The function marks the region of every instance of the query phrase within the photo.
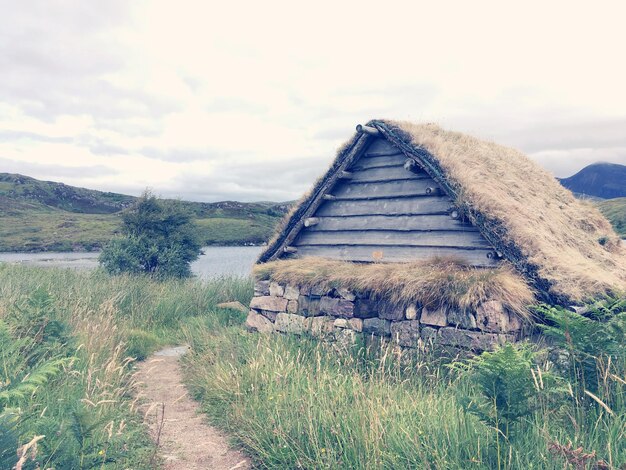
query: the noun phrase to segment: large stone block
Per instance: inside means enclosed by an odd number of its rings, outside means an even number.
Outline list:
[[[390,326],[391,322],[389,320],[378,318],[368,318],[363,320],[363,332],[367,334],[372,334],[382,336],[390,336]]]
[[[493,300],[482,303],[476,310],[476,319],[478,328],[484,331],[491,332],[505,332],[509,330],[509,315],[505,310],[501,302]]]
[[[470,331],[458,329],[450,327],[440,329],[439,344],[457,347],[459,348],[478,351],[490,350],[496,346],[505,342],[515,340],[511,335],[502,335],[491,333],[487,333],[479,331]]]
[[[282,297],[284,294],[284,286],[281,285],[276,282],[271,282],[270,285],[270,294],[271,296]]]
[[[305,317],[298,315],[283,313],[279,313],[276,318],[274,325],[275,330],[286,333],[297,334],[297,335],[302,334],[305,329]]]
[[[300,290],[299,287],[292,285],[289,284],[285,286],[283,297],[289,300],[298,300],[300,294]]]
[[[343,348],[348,348],[354,345],[356,341],[357,333],[350,329],[337,329],[334,333],[334,338],[336,342],[336,346]]]
[[[345,288],[337,288],[336,291],[337,295],[342,298],[349,301],[355,301],[356,297],[356,295],[351,291]]]
[[[515,314],[511,313],[509,313],[508,322],[508,327],[507,332],[519,332],[522,328],[523,324],[521,319]]]
[[[352,318],[347,320],[348,322],[348,327],[353,330],[357,332],[362,332],[363,330],[363,320],[358,318]]]
[[[420,309],[416,304],[412,304],[408,306],[407,306],[405,310],[405,318],[408,320],[413,320],[418,319],[420,313]]]
[[[261,311],[256,311],[271,321],[274,322],[278,313],[276,312],[269,311],[265,310],[259,310]]]
[[[334,316],[339,317],[349,318],[353,316],[354,310],[354,306],[353,302],[344,299],[338,298],[334,298],[326,296],[323,296],[320,300],[319,308],[321,313]]]
[[[427,326],[422,326],[420,334],[422,340],[426,345],[435,343],[439,335],[439,330],[435,328]]]
[[[405,311],[405,307],[396,303],[390,302],[380,302],[378,316],[381,318],[387,319],[392,321],[396,321],[404,319]]]
[[[272,322],[265,317],[252,310],[249,313],[245,324],[248,329],[253,331],[257,331],[261,333],[270,333],[274,331],[274,326]]]
[[[319,338],[323,338],[333,333],[334,328],[334,324],[335,318],[328,316],[317,316],[319,317],[305,318],[305,327],[307,331],[309,331],[312,336]]]
[[[358,297],[355,301],[354,306],[354,311],[353,316],[359,318],[373,318],[378,316],[378,302],[374,300],[366,298],[362,298]]]
[[[471,312],[456,310],[452,310],[447,312],[447,321],[450,325],[465,329],[477,329],[477,324],[476,319]]]
[[[342,318],[338,318],[334,320],[333,327],[341,329],[350,329],[357,332],[362,332],[363,328],[363,320],[355,318],[348,319]]]
[[[394,342],[403,347],[417,347],[420,337],[419,321],[415,320],[408,320],[406,321],[402,321],[392,322],[390,327],[391,337]]]
[[[251,300],[250,308],[257,310],[264,310],[276,312],[285,312],[287,307],[288,300],[284,298],[280,297],[270,296],[263,296],[259,297],[253,297],[252,302]]]
[[[304,295],[300,295],[298,301],[298,306],[299,314],[306,317],[310,317],[322,315],[319,306],[321,301],[317,298],[313,298]]]
[[[270,282],[269,280],[265,280],[263,281],[256,281],[254,289],[254,295],[257,296],[266,296],[270,295]]]
[[[331,289],[321,286],[312,286],[309,291],[309,295],[315,297],[320,297],[328,295],[330,293]]]
[[[420,321],[422,324],[434,326],[440,326],[442,327],[447,325],[447,316],[445,311],[442,307],[436,310],[427,309],[428,308],[424,307],[421,312]]]

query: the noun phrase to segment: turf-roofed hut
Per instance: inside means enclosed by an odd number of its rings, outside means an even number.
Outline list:
[[[458,133],[446,131],[435,125],[376,120],[357,128],[356,134],[342,147],[328,171],[286,217],[280,229],[258,260],[255,270],[257,281],[247,324],[251,329],[303,334],[341,340],[353,340],[358,334],[386,336],[406,348],[435,343],[479,350],[524,336],[530,321],[529,305],[540,300],[572,306],[594,297],[623,291],[626,287],[626,253],[610,223],[592,206],[580,201],[558,183],[556,179],[520,152]]]

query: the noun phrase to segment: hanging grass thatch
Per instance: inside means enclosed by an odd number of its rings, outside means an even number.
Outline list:
[[[277,282],[309,287],[337,288],[342,287],[361,292],[366,292],[373,296],[406,305],[416,303],[429,308],[457,309],[463,311],[473,311],[486,300],[497,299],[510,311],[526,319],[529,315],[527,307],[531,304],[534,298],[532,290],[521,276],[507,263],[495,269],[485,269],[468,267],[448,259],[437,259],[427,262],[399,263],[355,263],[311,257],[307,258],[275,261],[254,266],[254,273],[258,280],[272,280]]]

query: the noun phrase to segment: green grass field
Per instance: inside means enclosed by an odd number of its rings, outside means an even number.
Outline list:
[[[626,362],[623,340],[610,355],[584,356],[585,364],[595,370],[594,381],[580,382],[571,376],[555,374],[555,366],[542,351],[530,360],[521,352],[503,351],[479,368],[460,367],[465,363],[438,356],[428,350],[400,354],[392,348],[375,342],[348,349],[299,337],[248,333],[243,326],[245,314],[215,308],[218,302],[235,299],[248,304],[253,292],[251,279],[188,280],[159,282],[143,277],[111,277],[100,271],[88,272],[0,265],[0,370],[0,461],[9,469],[17,447],[40,435],[36,458],[26,468],[72,468],[137,469],[160,468],[133,402],[132,365],[127,356],[142,358],[163,345],[189,343],[192,351],[184,357],[186,381],[212,423],[226,430],[252,456],[259,468],[393,469],[397,468],[502,469],[622,468],[626,463]],[[576,329],[569,336],[574,347],[584,337],[600,352],[619,331]],[[26,385],[33,385],[26,393],[17,393]]]
[[[120,230],[121,224],[120,212],[133,203],[137,198],[121,194],[103,192],[69,186],[59,183],[42,181],[20,175],[0,173],[0,251],[75,251],[100,249]],[[245,203],[229,201],[214,203],[179,201],[182,208],[190,213],[198,224],[200,237],[204,245],[258,245],[267,241],[271,236],[279,220],[288,209],[289,204],[263,203]]]
[[[0,194],[0,251],[68,251],[93,250],[101,248],[121,229],[121,219],[119,213],[93,213],[73,212],[32,201],[5,197]],[[184,203],[187,209],[193,213],[198,224],[202,240],[205,245],[258,245],[267,241],[271,236],[284,211],[263,205],[238,203],[233,207],[222,208],[215,205],[196,203]]]
[[[0,216],[0,251],[68,251],[101,249],[121,228],[121,218],[116,214],[88,214],[74,213],[45,207],[35,208],[31,207],[16,209],[10,213]],[[260,214],[250,218],[235,218],[221,217],[196,219],[204,245],[240,245],[261,244],[269,239],[279,218],[275,216]]]
[[[597,202],[598,207],[609,220],[617,232],[622,238],[626,238],[626,198],[617,198]]]

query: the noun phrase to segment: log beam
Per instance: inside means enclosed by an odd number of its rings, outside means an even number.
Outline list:
[[[319,218],[315,217],[311,217],[306,219],[305,218],[304,225],[305,227],[309,227],[317,225],[319,222]]]
[[[357,132],[359,133],[363,133],[375,136],[379,135],[379,131],[375,128],[370,126],[358,124],[356,127]]]

